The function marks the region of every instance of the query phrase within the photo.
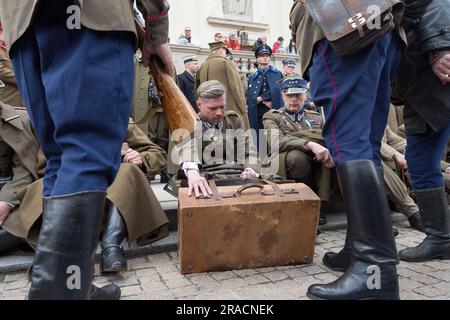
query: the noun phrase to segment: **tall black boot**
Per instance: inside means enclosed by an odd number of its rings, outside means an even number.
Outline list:
[[[399,299],[398,279],[396,270],[397,258],[388,203],[383,183],[373,162],[366,160],[357,160],[338,165],[337,170],[341,190],[347,209],[347,215],[349,227],[349,238],[351,249],[352,263],[349,269],[337,280],[329,284],[319,284],[310,286],[306,295],[313,299],[344,299],[348,300],[361,299]]]
[[[101,243],[102,251],[101,256],[100,269],[102,273],[114,273],[128,270],[127,269],[127,262],[124,257],[124,251],[120,246],[127,233],[125,222],[122,217],[117,207],[112,202],[107,213],[106,224]]]
[[[345,272],[351,265],[351,261],[352,257],[351,252],[351,243],[350,238],[351,232],[349,231],[350,225],[347,226],[345,243],[344,248],[337,253],[331,252],[326,252],[322,260],[325,266],[326,266],[332,270],[340,272]]]
[[[33,266],[31,286],[29,293],[29,299],[50,300],[82,300],[89,299],[92,291],[93,265],[93,254],[98,242],[101,221],[105,200],[105,192],[83,192],[65,196],[52,197],[44,199],[44,208],[41,228],[37,243],[37,247]]]
[[[25,242],[22,239],[11,234],[5,230],[0,228],[0,254],[2,254],[15,248],[19,246]]]
[[[421,244],[413,248],[409,248],[399,251],[399,257],[402,260],[412,262],[421,262],[436,259],[441,259],[450,260],[450,214],[447,201],[447,195],[444,188],[433,188],[435,189],[414,190],[421,215],[421,218],[424,230],[427,236]]]

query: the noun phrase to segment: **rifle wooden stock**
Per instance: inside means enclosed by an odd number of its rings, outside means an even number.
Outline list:
[[[151,57],[149,67],[155,81],[158,90],[162,95],[162,107],[167,119],[171,133],[178,129],[183,129],[187,130],[186,134],[183,134],[178,138],[183,139],[189,136],[194,130],[195,124],[198,117],[190,103],[176,84],[173,78],[161,70],[161,60],[155,56]],[[138,45],[143,53],[143,45],[145,37],[145,32],[144,30],[137,20],[135,20],[135,24],[138,35]]]
[[[158,90],[162,95],[162,107],[167,118],[170,130],[173,132],[178,129],[185,129],[191,134],[194,130],[195,123],[198,117],[190,103],[176,84],[172,77],[163,71],[160,66],[159,58],[155,56],[151,57],[149,66]]]

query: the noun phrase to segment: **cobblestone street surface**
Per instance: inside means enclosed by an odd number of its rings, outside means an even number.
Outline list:
[[[180,275],[177,253],[173,252],[151,255],[135,259],[129,261],[129,271],[116,276],[101,276],[96,265],[95,283],[101,286],[111,282],[120,286],[122,290],[122,299],[167,299],[206,300],[211,299],[224,300],[247,299],[271,299],[275,300],[294,299],[306,299],[306,291],[309,285],[316,283],[326,283],[332,281],[338,277],[339,273],[330,271],[323,265],[321,260],[324,253],[328,251],[337,251],[343,246],[345,234],[344,230],[325,232],[318,236],[314,263],[310,265],[287,266],[279,267],[184,275]],[[400,262],[398,268],[401,293],[401,299],[450,299],[450,261],[435,260],[430,262],[420,263],[410,263]],[[26,272],[15,274],[0,274],[0,299],[4,300],[17,299],[25,300],[29,285]],[[400,234],[396,239],[398,250],[411,246],[415,246],[423,239],[424,235],[407,227],[405,222],[398,224]]]

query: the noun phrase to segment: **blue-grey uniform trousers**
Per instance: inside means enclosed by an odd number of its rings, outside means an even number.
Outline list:
[[[70,30],[67,26],[67,8],[74,1],[67,0],[43,1],[32,25],[26,32],[13,46],[10,51],[19,87],[38,137],[47,160],[44,182],[44,197],[59,196],[88,191],[105,191],[113,181],[121,163],[121,146],[125,137],[130,111],[133,88],[133,35],[129,32],[100,32],[85,28]]]
[[[398,37],[393,33],[389,33],[378,40],[373,44],[361,51],[346,58],[337,57],[329,42],[325,38],[316,44],[312,64],[309,70],[311,81],[311,95],[314,102],[318,105],[323,106],[326,120],[323,130],[323,136],[334,160],[338,163],[342,163],[353,160],[370,160],[375,162],[377,166],[381,166],[380,146],[386,125],[390,105],[391,85],[399,62],[401,44]]]

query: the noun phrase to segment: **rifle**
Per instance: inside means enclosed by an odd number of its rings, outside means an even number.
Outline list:
[[[184,138],[188,137],[194,131],[195,123],[199,119],[191,105],[183,93],[176,84],[173,77],[163,72],[161,67],[162,63],[159,57],[153,55],[150,59],[150,72],[155,82],[157,89],[162,96],[161,101],[161,105],[168,121],[170,131],[173,132],[178,129],[185,129],[185,133],[180,135],[180,141]],[[145,37],[145,31],[137,20],[135,20],[136,30],[137,28],[139,47],[143,53],[143,41]],[[150,108],[141,120],[139,120],[135,123],[142,123],[148,121],[151,117],[153,113]]]

